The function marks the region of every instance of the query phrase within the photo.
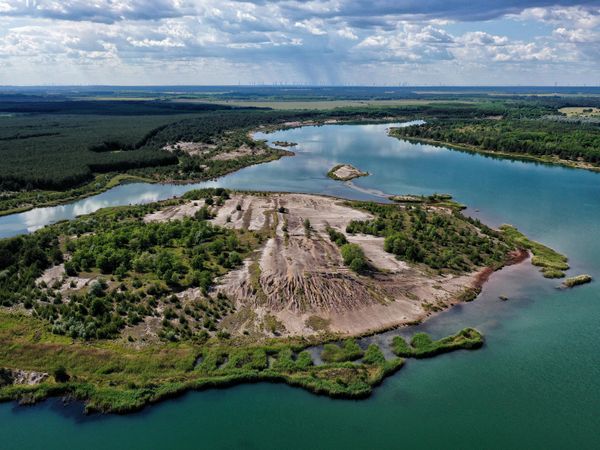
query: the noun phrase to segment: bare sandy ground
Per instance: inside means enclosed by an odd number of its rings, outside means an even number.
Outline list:
[[[479,287],[489,269],[485,268],[467,275],[437,275],[423,267],[407,264],[384,251],[384,239],[368,235],[346,235],[349,241],[359,245],[375,270],[365,275],[357,275],[344,265],[339,248],[330,241],[326,228],[331,227],[345,234],[347,224],[352,220],[366,220],[373,217],[367,212],[352,208],[342,200],[323,196],[303,194],[250,194],[236,193],[221,206],[213,206],[214,223],[221,226],[260,233],[265,238],[264,245],[246,260],[241,268],[232,271],[220,279],[211,295],[223,292],[235,303],[236,311],[223,319],[220,326],[235,335],[244,334],[259,336],[307,336],[328,332],[344,335],[360,335],[423,320],[435,312],[455,304],[465,290]],[[205,202],[196,200],[151,213],[144,218],[145,222],[173,220],[192,216]],[[38,282],[45,281],[48,286],[60,280],[62,289],[68,290],[72,280],[78,289],[85,287],[93,279],[66,277],[62,265],[46,270]],[[151,317],[131,330],[150,338],[154,335],[160,319]],[[178,294],[183,304],[203,298],[199,289],[189,289]],[[450,213],[442,208],[436,208],[442,213]]]
[[[195,200],[181,205],[171,206],[154,212],[147,215],[143,219],[145,223],[154,222],[160,222],[168,220],[177,220],[186,217],[191,217],[204,206],[204,200]]]
[[[331,174],[336,178],[340,180],[347,181],[351,180],[358,177],[367,176],[368,174],[367,172],[363,172],[349,164],[345,164],[340,166],[335,170]]]
[[[236,149],[228,152],[223,152],[216,155],[212,157],[212,160],[232,160],[240,158],[245,156],[260,155],[264,154],[265,150],[261,148],[252,148],[246,145],[242,145]]]
[[[362,334],[424,319],[435,310],[443,309],[456,302],[457,297],[466,289],[475,285],[477,272],[466,276],[436,276],[423,269],[411,266],[383,250],[383,238],[363,235],[347,236],[349,241],[360,245],[371,264],[379,270],[366,276],[355,274],[344,265],[338,247],[331,242],[325,230],[328,225],[343,233],[351,220],[365,220],[371,218],[368,213],[345,206],[341,200],[314,195],[294,194],[250,195],[236,194],[220,208],[214,221],[219,225],[241,229],[269,231],[269,237],[264,246],[240,269],[234,270],[221,279],[217,289],[236,301],[238,312],[224,321],[224,325],[233,333],[268,333],[266,322],[277,322],[279,335],[310,335],[325,331],[349,335]],[[312,229],[307,233],[304,222],[307,218]]]
[[[79,276],[67,276],[63,263],[59,265],[53,266],[45,270],[41,276],[35,281],[38,286],[43,282],[49,288],[56,289],[63,294],[70,291],[73,292],[78,291],[91,284],[98,277],[92,276],[87,277]]]
[[[172,152],[180,150],[187,154],[191,156],[201,156],[205,155],[209,153],[216,148],[216,145],[196,142],[185,142],[181,141],[174,144],[168,144],[162,148],[164,150]]]

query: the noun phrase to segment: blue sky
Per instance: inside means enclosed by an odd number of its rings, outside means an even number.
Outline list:
[[[209,0],[0,0],[0,84],[222,84],[283,83],[393,85],[404,83],[414,85],[584,85],[600,85],[600,1],[490,0],[373,0],[369,1],[331,0],[324,1],[262,0],[255,1]]]

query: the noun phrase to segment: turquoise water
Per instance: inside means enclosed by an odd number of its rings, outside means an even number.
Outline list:
[[[424,361],[410,361],[400,372],[385,381],[368,401],[332,400],[282,385],[260,384],[188,394],[129,416],[81,417],[78,406],[63,407],[57,400],[26,408],[10,403],[0,404],[0,448],[116,448],[139,449],[170,448],[367,448],[467,448],[490,449],[521,448],[596,448],[600,422],[600,297],[595,283],[568,291],[554,289],[558,282],[543,279],[530,264],[520,264],[494,274],[476,301],[440,314],[419,328],[440,336],[474,325],[486,334],[486,346],[477,352],[459,352]],[[358,198],[377,198],[377,190],[389,193],[421,193],[448,192],[489,224],[512,223],[529,235],[569,255],[574,273],[583,272],[600,277],[600,244],[596,238],[600,229],[600,175],[592,172],[488,157],[399,141],[386,136],[384,125],[310,127],[279,132],[266,136],[271,140],[298,141],[297,156],[243,170],[210,184],[236,188],[308,191]],[[78,203],[77,211],[87,211],[99,205],[148,201],[179,194],[191,187],[131,184]],[[23,215],[0,218],[0,232],[9,236],[74,213],[74,205],[32,213],[27,220]],[[326,171],[336,163],[350,163],[373,175],[355,180],[355,187],[325,178]],[[511,300],[502,303],[497,296],[506,294]]]

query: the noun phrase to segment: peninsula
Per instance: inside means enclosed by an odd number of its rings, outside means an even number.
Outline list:
[[[461,348],[474,349],[482,346],[484,337],[476,330],[462,330],[437,342],[419,333],[408,343],[397,336],[387,344],[397,356],[388,360],[378,345],[360,346],[356,337],[420,321],[457,303],[473,300],[492,271],[521,260],[539,248],[512,229],[494,230],[460,213],[460,208],[425,197],[420,204],[398,202],[390,204],[350,201],[317,195],[228,191],[221,188],[187,192],[183,197],[146,205],[109,208],[69,221],[48,226],[34,233],[0,241],[2,260],[0,330],[0,399],[32,403],[52,395],[68,396],[84,401],[88,411],[127,412],[186,391],[257,380],[280,381],[332,396],[365,397],[386,376],[398,370],[406,357],[427,357]],[[325,343],[319,363],[313,358],[316,346]]]

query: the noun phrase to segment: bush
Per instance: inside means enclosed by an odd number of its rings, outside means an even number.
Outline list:
[[[342,347],[332,343],[325,344],[321,356],[324,362],[338,362],[353,361],[361,358],[364,354],[363,350],[362,350],[354,339],[350,339],[345,341]]]
[[[69,381],[70,380],[70,376],[64,366],[60,366],[56,368],[55,367],[53,374],[55,381],[59,383],[64,383]]]
[[[352,270],[358,273],[362,273],[367,269],[368,265],[366,258],[362,250],[359,245],[355,244],[348,243],[341,246],[340,250],[345,265],[349,266],[351,270]]]

